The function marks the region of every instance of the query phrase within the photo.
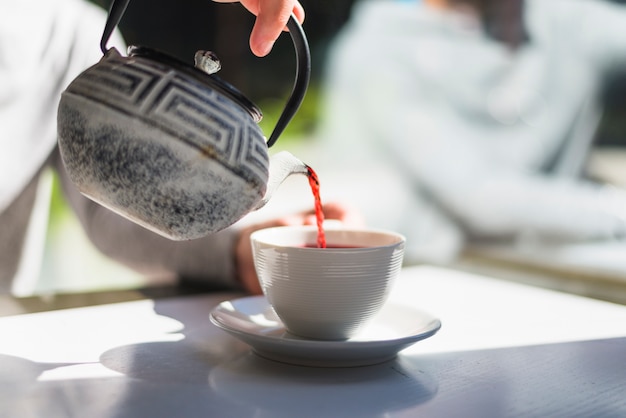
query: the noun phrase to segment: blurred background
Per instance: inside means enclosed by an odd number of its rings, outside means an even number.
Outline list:
[[[270,132],[292,88],[295,65],[292,43],[287,33],[282,35],[269,56],[257,59],[249,50],[248,39],[255,18],[238,4],[219,4],[209,0],[132,0],[119,27],[128,44],[151,46],[192,64],[195,50],[204,49],[215,51],[223,64],[218,76],[234,85],[262,109],[265,118],[261,123],[264,132]],[[108,288],[133,287],[144,284],[143,278],[105,259],[92,249],[64,202],[56,186],[53,193],[51,219],[44,265],[45,274],[37,285],[37,292],[98,290]],[[312,56],[312,79],[304,104],[279,141],[281,148],[306,149],[306,144],[313,140],[320,113],[321,91],[329,46],[350,17],[353,0],[302,0],[306,13],[304,28],[310,44]],[[626,271],[610,273],[573,268],[564,269],[569,281],[552,278],[561,271],[543,263],[535,264],[493,254],[473,254],[459,261],[459,267],[503,276],[608,299],[616,295],[613,279],[623,280],[619,298],[626,300]],[[626,74],[612,74],[604,89],[603,100],[605,108],[594,146],[594,153],[588,165],[591,175],[626,184],[626,158]],[[107,10],[110,1],[92,0]],[[82,248],[82,254],[76,254],[76,248]],[[597,283],[606,285],[598,290]],[[626,0],[613,0],[625,4]],[[305,160],[307,155],[297,155]],[[90,280],[83,280],[88,273]],[[589,284],[590,277],[596,283]]]

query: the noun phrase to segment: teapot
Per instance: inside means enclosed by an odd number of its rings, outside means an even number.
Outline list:
[[[221,66],[214,53],[202,51],[196,53],[194,66],[156,50],[140,46],[129,46],[126,57],[106,45],[131,0],[112,1],[100,44],[103,57],[71,82],[62,94],[57,117],[59,149],[69,177],[82,194],[128,219],[172,240],[194,239],[222,230],[265,204],[284,179],[294,173],[310,174],[308,166],[285,150],[269,158],[268,151],[297,111],[305,95],[310,76],[310,51],[303,28],[292,14],[287,24],[296,52],[296,77],[292,92],[268,141],[257,124],[262,118],[262,112],[237,89],[214,75]]]

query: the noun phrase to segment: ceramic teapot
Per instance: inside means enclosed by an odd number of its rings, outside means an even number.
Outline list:
[[[215,75],[220,66],[214,54],[199,50],[195,57],[195,65],[187,64],[163,53],[145,47],[131,46],[124,57],[114,48],[107,49],[108,40],[120,21],[130,0],[112,2],[100,45],[103,55],[101,60],[78,76],[63,93],[58,107],[58,142],[62,158],[71,180],[84,195],[125,217],[170,239],[179,240],[198,238],[223,229],[265,204],[274,190],[290,174],[299,173],[308,174],[308,167],[289,153],[281,152],[269,158],[268,151],[296,112],[304,97],[310,77],[310,52],[304,32],[293,14],[287,24],[295,47],[297,65],[295,86],[267,143],[257,123],[263,118],[260,110],[238,90]]]

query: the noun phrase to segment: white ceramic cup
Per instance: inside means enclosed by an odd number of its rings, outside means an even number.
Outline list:
[[[290,333],[307,338],[329,340],[347,339],[356,334],[362,326],[378,313],[386,301],[391,288],[401,269],[404,251],[405,239],[402,235],[389,231],[365,229],[345,229],[334,227],[325,230],[327,248],[316,248],[317,228],[313,226],[288,226],[264,229],[254,232],[251,237],[255,266],[263,291],[269,302]]]

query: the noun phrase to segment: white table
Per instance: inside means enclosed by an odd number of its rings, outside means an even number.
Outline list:
[[[406,268],[391,297],[391,302],[418,307],[442,319],[441,332],[402,351],[396,360],[373,366],[353,368],[313,368],[289,365],[263,359],[250,352],[250,347],[209,323],[209,311],[221,301],[241,296],[223,293],[145,300],[4,317],[0,319],[0,417],[394,417],[399,416],[418,417],[611,417],[626,416],[626,307],[430,266]]]

